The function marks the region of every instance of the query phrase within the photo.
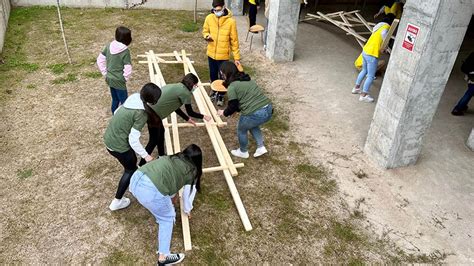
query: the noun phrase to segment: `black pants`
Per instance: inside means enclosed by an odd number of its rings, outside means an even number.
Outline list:
[[[129,185],[131,177],[137,169],[137,158],[134,151],[131,149],[126,152],[122,153],[111,151],[107,149],[109,153],[117,159],[121,164],[124,168],[124,172],[119,182],[117,190],[115,197],[117,199],[121,199],[126,191]]]
[[[157,147],[158,151],[158,155],[161,156],[165,155],[165,135],[164,137],[165,130],[163,126],[157,127],[151,127],[149,124],[148,127],[149,135],[149,139],[148,143],[145,148],[148,154],[152,153],[155,147]],[[139,164],[140,166],[144,165],[146,162],[142,157]]]
[[[222,63],[227,61],[229,60],[215,60],[210,57],[208,57],[209,70],[210,74],[210,78],[211,82],[215,81],[215,80],[219,79],[219,70]],[[220,92],[217,94],[221,96],[225,95],[225,92]]]
[[[249,27],[251,27],[255,25],[256,23],[257,9],[257,5],[250,4],[249,7]]]

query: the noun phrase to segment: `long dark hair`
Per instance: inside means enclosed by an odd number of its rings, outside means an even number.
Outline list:
[[[182,152],[172,155],[171,158],[178,158],[187,160],[192,163],[195,167],[195,175],[192,182],[191,187],[192,188],[194,184],[195,186],[196,184],[196,190],[199,192],[201,188],[200,185],[201,178],[202,174],[202,152],[200,147],[195,144],[191,144],[182,151]]]
[[[194,85],[198,83],[199,81],[197,77],[192,73],[187,73],[183,78],[181,82],[187,89],[191,91],[193,89]]]
[[[116,28],[115,35],[115,40],[126,45],[127,46],[129,46],[132,41],[131,30],[126,27],[122,26],[120,26]]]
[[[148,117],[148,123],[153,127],[158,127],[162,124],[162,120],[150,106],[149,104],[153,105],[156,104],[161,96],[161,90],[156,84],[152,83],[146,83],[142,88],[140,92],[140,97],[143,102],[144,107]]]
[[[221,78],[224,79],[223,86],[227,88],[233,81],[250,81],[251,79],[249,75],[244,72],[242,72],[238,71],[237,66],[233,63],[228,61],[221,63],[220,70]]]

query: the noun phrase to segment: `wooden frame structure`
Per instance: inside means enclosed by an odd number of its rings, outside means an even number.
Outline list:
[[[373,26],[375,26],[375,23],[367,22],[359,12],[361,11],[357,10],[348,12],[342,11],[332,13],[324,14],[321,12],[317,12],[317,14],[312,14],[308,13],[304,21],[312,20],[321,21],[327,21],[345,31],[347,35],[352,35],[362,48],[369,38],[362,35],[372,35]],[[393,35],[399,23],[399,19],[395,19],[392,24],[382,46],[382,49],[387,49],[390,54],[391,50],[387,47],[390,39],[396,39]],[[362,26],[363,30],[356,31],[356,29],[361,28]]]
[[[244,167],[243,163],[234,164],[219,132],[218,128],[227,125],[217,114],[217,110],[212,103],[204,87],[211,85],[199,82],[198,87],[193,93],[194,98],[198,107],[200,113],[210,116],[213,120],[195,124],[197,126],[206,128],[220,165],[215,167],[204,168],[203,173],[222,171],[230,191],[243,225],[246,231],[252,230],[252,226],[249,219],[246,211],[232,177],[238,175],[237,168]],[[138,62],[148,64],[150,80],[154,83],[161,87],[166,85],[159,64],[183,64],[184,74],[192,73],[198,76],[191,61],[185,51],[169,53],[156,54],[151,50],[143,55],[139,55],[139,57],[145,57],[147,61],[140,61]],[[165,128],[165,141],[167,154],[173,154],[180,151],[179,133],[178,130],[181,127],[190,127],[193,125],[186,123],[178,123],[176,113],[174,112],[170,115],[171,123],[168,122],[168,118],[163,118],[163,124]],[[188,216],[183,212],[182,188],[179,193],[183,236],[185,250],[192,250],[190,230]],[[164,60],[172,56],[172,60]],[[170,128],[174,137],[171,138]]]

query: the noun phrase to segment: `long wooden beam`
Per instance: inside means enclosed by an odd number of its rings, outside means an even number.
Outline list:
[[[399,23],[399,19],[394,19],[394,20],[391,25],[386,37],[383,42],[381,48],[381,50],[386,49],[388,45],[390,40],[392,37]]]
[[[177,124],[179,128],[184,127],[204,127],[205,125],[205,123],[203,122],[196,122],[195,124],[185,123],[179,123]],[[171,127],[172,125],[168,123],[163,123],[163,125],[166,129],[166,127]],[[218,125],[217,123],[213,122],[208,122],[212,125]],[[227,122],[223,122],[223,125],[227,125]]]
[[[191,250],[192,246],[190,230],[188,215],[184,211],[184,203],[182,195],[183,189],[181,188],[179,192],[180,204],[180,209],[182,225],[183,237],[184,247],[186,251]],[[178,126],[176,114],[174,111],[171,115],[173,135],[174,154],[180,151],[180,147],[178,131]],[[162,74],[155,56],[153,55],[153,51],[150,50],[149,54],[152,55],[148,58],[151,59],[156,73],[155,79],[160,79],[161,86],[165,86],[166,83]],[[171,137],[169,132],[169,128],[165,128],[165,140],[167,147],[167,154],[171,154],[168,152],[173,150],[171,146]],[[167,117],[165,122],[167,125]]]
[[[236,207],[242,222],[246,231],[252,230],[252,226],[249,219],[246,211],[232,177],[231,173],[229,169],[223,169],[223,172],[230,191]],[[211,137],[211,141],[214,147],[219,163],[223,166],[228,165],[222,153],[227,151],[224,144],[225,150],[220,150],[220,146],[212,136],[215,135],[213,128],[217,131],[219,137],[221,136],[218,132],[217,127],[210,125],[206,124],[206,128],[208,132]],[[194,93],[197,105],[201,113],[206,112],[206,107],[204,103],[201,98],[203,95],[196,91]],[[182,60],[186,63],[187,67],[184,67],[185,71],[190,71],[197,76],[194,68],[185,55]]]
[[[359,35],[352,30],[353,29],[347,28],[341,25],[336,21],[328,17],[322,13],[321,12],[317,12],[318,14],[319,15],[324,18],[331,23],[343,30],[352,35],[357,39],[365,43],[367,40],[367,39]]]
[[[226,166],[219,166],[215,167],[203,168],[203,173],[207,173],[221,171],[228,169],[228,167]],[[236,168],[240,168],[244,167],[244,164],[242,163],[237,163],[235,164],[234,164]]]

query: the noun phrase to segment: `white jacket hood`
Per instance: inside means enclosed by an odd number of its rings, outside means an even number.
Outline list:
[[[123,107],[130,109],[138,109],[145,110],[145,108],[143,102],[140,97],[140,94],[138,93],[134,93],[126,99],[125,104],[124,102]]]
[[[109,48],[111,54],[118,54],[122,52],[127,49],[129,48],[124,44],[115,40],[111,42]]]
[[[384,25],[388,25],[391,26],[387,23],[385,22],[381,22],[377,24],[376,24],[373,29],[372,32],[375,32],[379,29]]]

